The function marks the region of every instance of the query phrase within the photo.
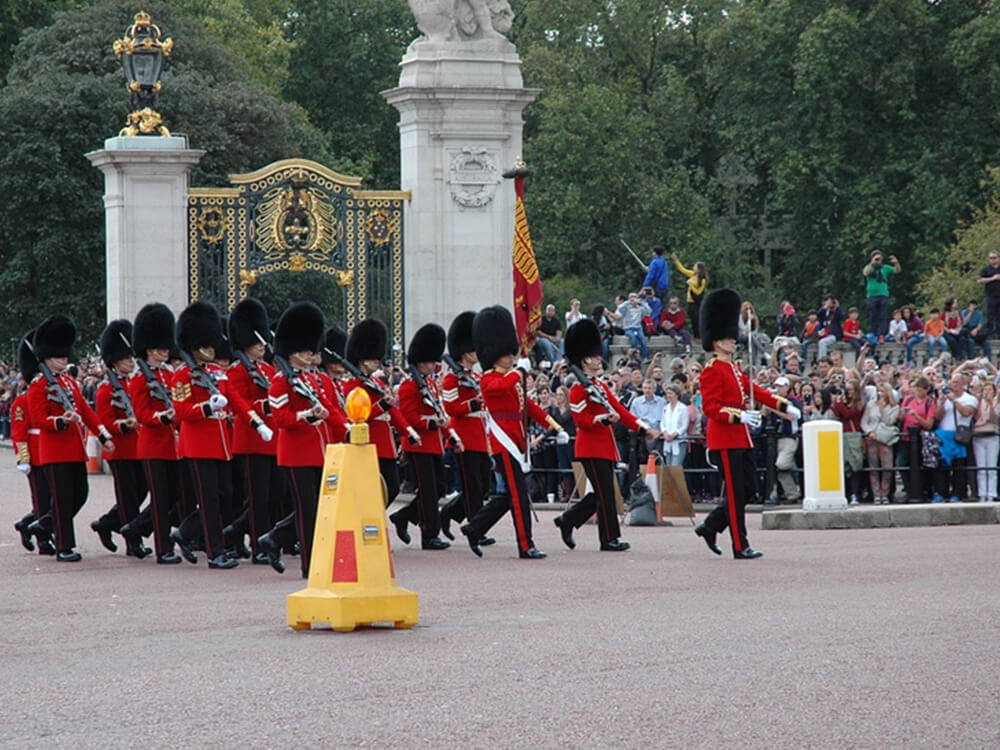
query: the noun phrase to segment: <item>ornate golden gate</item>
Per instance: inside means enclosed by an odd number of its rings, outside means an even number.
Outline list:
[[[223,312],[250,294],[259,277],[278,271],[300,272],[313,271],[326,274],[340,286],[344,302],[339,321],[349,328],[366,316],[380,317],[387,325],[391,343],[405,344],[403,325],[403,204],[411,195],[404,191],[360,191],[361,179],[342,175],[304,158],[278,161],[254,172],[230,176],[231,188],[190,188],[188,203],[189,237],[189,298],[211,301]]]

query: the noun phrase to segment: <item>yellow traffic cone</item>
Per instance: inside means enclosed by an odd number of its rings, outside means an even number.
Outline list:
[[[334,631],[349,632],[360,626],[370,626],[376,623],[390,623],[397,628],[409,628],[418,623],[418,595],[397,586],[386,522],[382,485],[375,445],[369,444],[367,418],[371,403],[366,391],[357,387],[348,396],[346,409],[352,424],[349,444],[328,445],[325,457],[307,587],[287,596],[287,623],[295,630],[309,629],[316,623],[328,623]]]

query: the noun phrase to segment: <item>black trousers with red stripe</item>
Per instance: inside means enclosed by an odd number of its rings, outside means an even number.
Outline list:
[[[85,462],[52,463],[45,466],[52,495],[52,511],[57,552],[72,551],[76,543],[73,519],[86,502],[88,495],[89,487]]]
[[[297,466],[293,467],[282,467],[286,475],[291,494],[295,502],[296,510],[282,518],[269,533],[281,548],[288,548],[295,544],[296,537],[300,542],[300,555],[303,578],[308,575],[318,504],[318,498],[322,477],[323,467]]]
[[[710,512],[703,523],[707,528],[717,533],[721,533],[729,527],[734,553],[749,547],[747,536],[745,517],[745,506],[748,498],[754,496],[756,489],[755,469],[752,449],[730,449],[719,451],[713,450],[708,452],[710,459],[720,472],[725,483],[725,495],[722,503]]]
[[[503,473],[506,481],[507,493],[492,497],[469,522],[470,530],[468,537],[478,539],[485,536],[501,517],[510,509],[518,542],[519,551],[526,551],[534,546],[532,535],[530,500],[526,484],[525,476],[519,464],[505,451],[496,455],[498,467]]]
[[[169,538],[171,527],[171,516],[179,516],[183,493],[179,461],[159,459],[142,460],[142,463],[150,496],[148,520],[130,525],[143,536],[153,535],[155,553],[158,557],[173,552],[174,544]]]
[[[440,531],[439,498],[444,493],[445,479],[443,456],[425,453],[407,453],[408,457],[412,464],[418,487],[414,500],[405,508],[392,515],[399,518],[404,518],[410,523],[420,525],[422,541],[439,537]]]
[[[490,456],[484,452],[466,450],[455,455],[460,471],[462,482],[462,490],[459,496],[450,502],[442,509],[442,513],[452,521],[459,522],[467,518],[474,518],[482,507],[489,490],[490,474],[492,467]]]
[[[257,538],[272,528],[272,509],[280,505],[280,499],[285,490],[285,474],[278,468],[275,456],[264,454],[243,454],[235,457],[242,471],[243,483],[246,494],[246,505],[238,517],[233,521],[233,525],[240,534],[249,532],[251,539],[251,547],[254,554],[258,553]]]
[[[51,535],[51,492],[48,480],[48,472],[43,466],[32,464],[30,472],[27,476],[31,498],[32,511],[24,516],[21,520],[24,526],[38,519]]]
[[[599,540],[602,545],[620,537],[621,533],[614,492],[614,461],[602,458],[577,458],[582,464],[593,489],[578,502],[570,506],[563,514],[563,522],[568,521],[575,528],[580,528],[596,511],[597,515]]]
[[[199,534],[203,535],[207,557],[212,559],[222,554],[224,550],[222,534],[222,511],[232,494],[232,476],[230,462],[217,459],[203,458],[186,458],[181,460],[186,468],[197,505],[197,509],[186,517],[179,526],[180,534],[187,540],[197,539]]]
[[[389,507],[399,494],[400,486],[400,480],[398,462],[396,458],[379,458],[378,461],[380,474],[385,484],[386,497],[385,498],[386,508]]]
[[[117,533],[123,525],[132,521],[139,516],[139,508],[148,491],[145,473],[141,461],[128,459],[129,460],[109,460],[108,464],[112,472],[115,496],[115,505],[96,521],[100,527]]]

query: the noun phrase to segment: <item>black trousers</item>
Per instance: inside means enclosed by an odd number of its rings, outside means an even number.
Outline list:
[[[420,526],[422,540],[428,540],[438,537],[440,533],[439,499],[444,492],[445,484],[445,470],[442,456],[424,453],[407,453],[416,477],[418,488],[415,498],[410,504],[393,515]]]
[[[490,456],[484,452],[467,450],[454,454],[460,471],[461,485],[459,496],[446,504],[442,511],[445,517],[456,522],[474,518],[482,507],[489,490],[492,467]]]
[[[153,535],[155,552],[158,557],[172,552],[174,546],[169,536],[171,528],[171,516],[179,516],[181,511],[182,492],[179,462],[160,459],[150,459],[142,462],[150,495],[150,523],[141,525],[138,531],[144,536]]]
[[[400,479],[397,459],[393,458],[379,458],[378,461],[380,473],[385,484],[386,496],[385,500],[387,509],[391,505],[399,494],[400,484]]]
[[[509,509],[512,514],[519,550],[523,552],[533,547],[531,520],[531,507],[524,474],[520,466],[505,450],[497,455],[499,469],[503,472],[506,484],[506,493],[493,496],[469,522],[470,530],[469,537],[478,539],[485,535]]]
[[[302,572],[303,578],[308,575],[318,504],[318,498],[323,471],[323,467],[297,467],[282,467],[287,479],[290,490],[295,502],[296,510],[279,520],[270,533],[280,547],[286,549],[294,545],[296,538],[300,541]]]
[[[602,545],[620,537],[621,533],[614,493],[614,464],[611,460],[599,458],[579,458],[593,489],[578,502],[570,506],[563,514],[563,520],[572,524],[574,528],[580,528],[596,511],[598,523],[599,540]]]
[[[745,506],[748,498],[755,494],[755,469],[752,449],[731,449],[719,451],[709,451],[710,460],[717,466],[725,483],[725,494],[722,503],[715,507],[705,519],[705,526],[718,534],[729,528],[734,552],[739,552],[750,546],[746,535]]]
[[[257,538],[267,532],[272,526],[272,509],[280,504],[280,499],[285,491],[284,473],[278,469],[275,456],[263,454],[245,454],[234,457],[242,470],[243,484],[246,494],[246,504],[241,514],[232,523],[241,536],[248,531],[251,538],[251,547],[254,554],[258,553]]]
[[[146,478],[143,465],[139,460],[108,460],[113,479],[116,504],[97,520],[99,527],[110,531],[119,532],[122,526],[136,519],[140,514],[140,506],[148,491]]]
[[[969,464],[969,457],[952,459],[951,466],[947,466],[942,463],[933,473],[933,479],[934,491],[945,499],[956,495],[960,501],[965,499],[967,492],[968,473],[966,469]],[[972,454],[972,448],[970,444],[967,448],[967,453]]]
[[[52,511],[57,552],[71,551],[76,545],[74,525],[75,516],[87,501],[89,487],[85,462],[52,463],[45,466],[52,495]]]
[[[33,464],[27,477],[31,499],[32,511],[21,519],[24,525],[36,520],[40,521],[49,533],[52,534],[52,522],[51,515],[52,502],[47,469],[43,466]]]
[[[222,554],[224,550],[222,535],[222,511],[232,494],[232,476],[230,462],[217,459],[201,458],[184,458],[183,463],[188,473],[197,504],[197,509],[189,514],[181,523],[179,529],[181,535],[188,540],[198,539],[199,533],[203,535],[207,557],[212,559]]]

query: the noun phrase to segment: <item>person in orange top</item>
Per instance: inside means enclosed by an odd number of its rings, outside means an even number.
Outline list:
[[[41,373],[35,377],[28,391],[27,402],[31,421],[41,429],[39,444],[41,463],[47,473],[52,495],[51,519],[38,519],[30,528],[54,526],[57,553],[56,559],[61,562],[76,562],[83,558],[73,549],[76,543],[73,522],[75,516],[86,502],[89,490],[86,468],[86,443],[88,430],[96,435],[107,451],[114,451],[114,445],[110,433],[99,421],[96,414],[83,397],[76,380],[65,373],[76,334],[75,325],[64,315],[55,315],[40,324],[34,334],[32,346]],[[51,382],[44,373],[46,368],[51,374]]]
[[[716,536],[729,527],[734,559],[752,559],[763,555],[750,546],[747,537],[745,518],[745,502],[754,492],[755,482],[750,427],[759,427],[761,422],[760,405],[788,414],[795,419],[801,418],[801,412],[785,399],[775,396],[753,383],[734,360],[741,300],[738,293],[730,289],[720,289],[709,294],[702,308],[701,328],[703,348],[716,356],[702,371],[699,378],[703,414],[708,418],[706,440],[711,462],[722,472],[725,483],[725,499],[694,530],[715,554],[722,554],[716,543]]]
[[[947,343],[945,337],[945,323],[938,308],[934,308],[930,310],[930,317],[924,324],[924,334],[928,351],[929,357],[933,358],[938,353],[943,353],[947,347]]]

